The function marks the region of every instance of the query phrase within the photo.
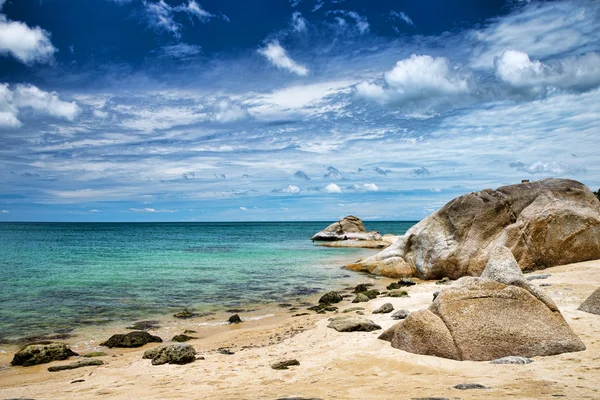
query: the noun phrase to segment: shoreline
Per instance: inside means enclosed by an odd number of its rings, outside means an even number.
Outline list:
[[[353,304],[347,300],[337,305],[341,310],[356,306],[365,307],[365,316],[382,326],[382,331],[339,333],[325,326],[336,313],[316,314],[294,318],[288,313],[213,330],[210,334],[188,342],[206,359],[183,365],[151,366],[150,362],[141,358],[143,351],[156,345],[151,344],[135,349],[111,349],[108,357],[100,357],[106,365],[53,373],[47,371],[47,366],[68,364],[71,360],[25,368],[13,367],[0,371],[0,398],[29,397],[39,399],[89,398],[99,396],[110,399],[133,398],[175,399],[182,398],[224,398],[228,399],[306,397],[329,399],[342,399],[370,397],[380,399],[428,397],[439,397],[468,399],[515,398],[599,398],[600,384],[597,362],[600,349],[600,317],[575,309],[600,283],[600,260],[549,268],[542,271],[552,275],[546,280],[534,281],[536,285],[549,284],[553,286],[543,288],[557,304],[569,324],[588,347],[585,351],[537,358],[529,365],[492,365],[487,362],[458,361],[407,353],[393,348],[376,336],[396,322],[387,314],[371,314],[372,310],[390,301],[395,309],[406,308],[412,312],[430,305],[433,292],[441,288],[432,281],[421,281],[408,289],[409,298],[377,298],[367,303]],[[299,359],[300,365],[284,372],[271,369],[271,363],[291,358]],[[481,383],[490,389],[462,391],[452,387],[461,383]],[[374,277],[376,288],[380,289],[393,279]],[[219,348],[230,348],[235,354],[226,356],[217,352]],[[69,383],[80,379],[84,382]]]

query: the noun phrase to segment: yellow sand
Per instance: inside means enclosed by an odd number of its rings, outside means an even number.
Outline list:
[[[290,314],[280,311],[273,317],[243,323],[237,326],[199,327],[197,321],[189,321],[177,327],[197,329],[200,339],[189,341],[205,359],[183,366],[174,365],[152,366],[149,361],[141,358],[144,350],[157,344],[134,350],[106,349],[105,365],[52,373],[47,371],[48,364],[29,368],[11,367],[0,371],[0,398],[71,399],[271,399],[290,397],[312,397],[326,399],[407,399],[421,397],[439,397],[469,399],[557,399],[600,399],[600,316],[577,311],[577,307],[600,283],[600,260],[550,268],[536,273],[551,273],[551,277],[544,280],[534,280],[533,284],[550,283],[551,287],[544,288],[558,305],[567,321],[587,346],[587,351],[538,358],[530,365],[493,365],[488,362],[462,362],[412,354],[391,348],[389,343],[376,339],[381,331],[370,333],[339,333],[326,327],[331,314],[290,318]],[[427,282],[408,289],[411,298],[381,298],[357,305],[344,300],[341,309],[357,306],[366,307],[366,316],[386,329],[395,323],[388,314],[371,316],[372,310],[389,301],[397,309],[406,308],[412,311],[427,307],[431,301],[433,292],[441,288],[432,282]],[[269,366],[274,362],[294,358],[301,364],[286,370],[274,370]],[[460,383],[478,383],[490,387],[484,390],[457,390],[452,387]],[[236,353],[232,355],[221,355],[215,350],[225,346]],[[373,280],[379,290],[391,280]],[[176,332],[154,331],[166,339]],[[4,365],[11,355],[3,354],[0,360]],[[72,359],[51,365],[70,363]],[[84,382],[70,383],[81,378]]]

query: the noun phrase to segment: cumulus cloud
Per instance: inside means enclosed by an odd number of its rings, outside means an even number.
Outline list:
[[[372,183],[369,183],[365,184],[355,184],[351,186],[352,189],[358,192],[375,192],[379,191],[379,189],[377,185]]]
[[[53,56],[57,49],[52,45],[49,33],[39,27],[30,28],[27,24],[17,21],[11,21],[4,15],[0,13],[0,55],[9,55],[14,57],[21,62],[26,64],[39,63],[47,63],[53,61]],[[0,3],[0,10],[2,8]]]
[[[289,57],[285,49],[280,45],[278,41],[271,42],[264,48],[259,49],[258,52],[269,60],[276,68],[284,69],[300,76],[306,76],[309,71],[306,67],[298,63]]]
[[[238,210],[242,211],[246,211],[249,210],[245,207],[242,206],[238,208],[240,209]]]
[[[80,112],[80,107],[74,102],[61,101],[55,92],[46,92],[32,85],[16,85],[14,91],[9,88],[8,84],[0,84],[0,127],[18,128],[23,124],[18,118],[19,110],[25,108],[30,108],[38,112],[50,115],[70,121],[74,120]]]
[[[341,187],[334,183],[330,183],[325,187],[325,191],[328,193],[343,193]]]
[[[292,22],[291,22],[293,30],[297,32],[303,32],[307,30],[307,23],[306,19],[303,18],[300,12],[294,12],[292,15]]]
[[[383,75],[384,85],[366,82],[356,85],[356,91],[359,96],[383,103],[394,102],[405,103],[428,99],[461,95],[469,93],[469,86],[467,77],[460,73],[457,69],[453,68],[449,60],[443,57],[432,57],[428,55],[419,55],[413,54],[409,58],[398,61],[394,67]]]
[[[536,60],[532,61],[527,53],[514,50],[508,50],[494,60],[495,72],[498,79],[519,90],[531,90],[535,92],[542,92],[548,87],[555,87],[561,89],[570,89],[584,91],[600,86],[600,55],[594,52],[576,57],[570,57],[547,63],[543,63]]]
[[[291,184],[283,188],[277,189],[273,189],[272,192],[275,193],[280,193],[295,194],[299,194],[301,191],[300,187]]]
[[[165,209],[144,208],[130,208],[130,211],[138,213],[173,213],[178,212],[177,210]]]
[[[574,174],[588,171],[584,166],[583,166],[561,162],[546,162],[539,161],[530,164],[526,164],[522,162],[513,162],[509,164],[510,167],[522,172],[530,174],[544,174],[551,175]]]

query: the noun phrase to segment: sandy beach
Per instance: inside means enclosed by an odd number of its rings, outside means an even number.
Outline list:
[[[412,354],[392,348],[388,342],[376,339],[382,331],[341,333],[327,327],[328,321],[336,313],[291,317],[291,313],[272,310],[274,315],[233,326],[198,326],[198,321],[188,320],[177,329],[196,329],[199,339],[189,341],[203,358],[186,365],[152,366],[149,360],[142,359],[143,352],[155,344],[132,350],[114,349],[105,350],[108,356],[100,357],[106,365],[52,373],[47,371],[49,364],[26,368],[12,367],[0,371],[0,398],[64,399],[87,398],[121,399],[130,398],[159,399],[271,399],[294,397],[330,399],[406,399],[426,397],[472,399],[514,398],[519,399],[547,398],[596,399],[600,397],[600,317],[577,310],[582,301],[600,284],[600,259],[550,268],[532,274],[552,274],[548,279],[531,281],[535,284],[551,284],[543,288],[558,305],[566,320],[587,346],[585,351],[548,357],[537,357],[529,365],[493,365],[488,362],[457,361]],[[410,298],[377,298],[367,303],[351,304],[349,297],[339,304],[340,311],[355,306],[365,307],[364,315],[385,329],[396,323],[388,314],[371,314],[372,310],[389,301],[398,309],[404,308],[413,311],[428,307],[433,293],[441,288],[435,282],[421,282],[408,289]],[[286,370],[273,370],[271,363],[295,358],[301,364]],[[477,390],[458,390],[453,387],[462,383],[479,383],[489,388]],[[383,289],[392,279],[371,279],[365,276],[364,282],[372,281],[377,289]],[[167,339],[172,332],[160,330],[150,332]],[[236,354],[230,355],[218,353],[219,348],[229,349]],[[2,354],[3,365],[12,355]],[[52,363],[59,366],[72,360]]]

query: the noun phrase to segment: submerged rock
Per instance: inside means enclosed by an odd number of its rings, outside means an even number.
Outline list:
[[[173,364],[186,364],[195,361],[196,351],[190,344],[176,343],[174,344],[168,344],[149,349],[144,352],[143,359],[152,359],[152,365]]]
[[[132,326],[128,327],[125,328],[128,329],[139,331],[143,331],[152,330],[160,328],[159,323],[158,321],[152,320],[149,320],[145,321],[141,321],[135,322]]]
[[[238,314],[233,314],[235,315],[230,316],[228,320],[229,323],[232,324],[237,324],[243,322]]]
[[[598,315],[600,315],[600,288],[598,288],[579,306],[578,310]]]
[[[366,319],[353,317],[337,317],[332,320],[328,325],[328,327],[334,329],[339,332],[350,332],[361,331],[368,332],[376,330],[381,329],[381,327],[372,321]]]
[[[66,365],[56,366],[52,366],[48,368],[48,372],[56,372],[66,370],[75,369],[83,367],[92,366],[99,366],[104,364],[104,362],[100,360],[94,359],[89,359],[87,360],[80,360]]]
[[[111,348],[115,347],[126,348],[132,348],[144,346],[145,344],[153,342],[162,342],[162,338],[155,336],[143,331],[135,331],[125,334],[116,334],[110,337],[107,341],[100,344],[101,346],[105,346]]]
[[[564,179],[545,179],[540,181],[501,187],[496,190],[488,189],[463,195],[455,199],[408,230],[406,234],[385,250],[373,256],[347,266],[350,269],[397,278],[415,276],[424,279],[438,279],[445,276],[455,279],[465,276],[479,276],[488,261],[490,251],[499,245],[504,245],[510,249],[522,270],[526,271],[600,258],[600,203],[586,186],[577,181]]]
[[[317,241],[328,241],[351,240],[381,240],[382,236],[377,232],[367,232],[362,221],[358,217],[350,215],[328,226],[328,227],[314,235],[310,240]]]
[[[173,315],[176,318],[184,319],[188,319],[193,317],[196,315],[190,311],[186,308],[186,309]]]
[[[65,344],[56,342],[38,342],[40,343],[29,344],[17,352],[14,356],[11,362],[11,365],[16,366],[22,366],[26,367],[55,361],[68,359],[71,356],[77,356],[78,354],[74,352]]]

